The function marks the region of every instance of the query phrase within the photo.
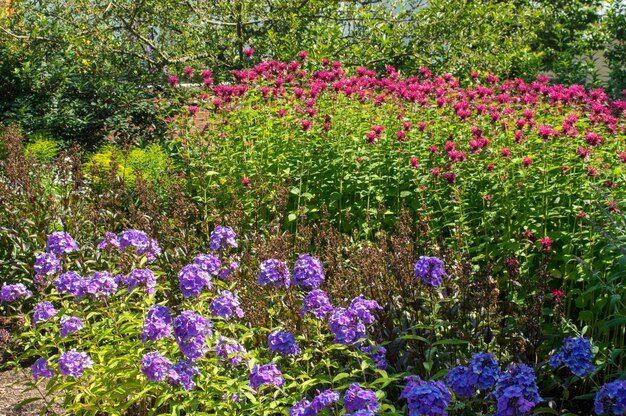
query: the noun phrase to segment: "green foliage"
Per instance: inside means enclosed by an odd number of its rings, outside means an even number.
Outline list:
[[[114,146],[106,146],[96,153],[91,156],[85,167],[87,171],[103,172],[107,175],[111,168],[113,163],[117,164],[118,174],[121,177],[130,185],[134,185],[136,179],[136,175],[139,171],[144,177],[153,182],[158,181],[165,172],[169,162],[168,157],[164,150],[157,144],[151,144],[144,149],[140,148],[135,148],[126,152],[120,150]]]
[[[53,160],[57,157],[61,150],[59,143],[57,141],[44,139],[42,140],[37,140],[29,144],[25,147],[25,151],[26,155],[34,157],[38,161],[47,161],[49,162]]]

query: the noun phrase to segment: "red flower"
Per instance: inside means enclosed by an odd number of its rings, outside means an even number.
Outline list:
[[[251,48],[246,48],[244,49],[243,50],[243,54],[249,59],[251,59],[253,56],[255,52],[255,49]]]
[[[486,168],[488,172],[493,172],[495,168],[496,165],[492,163],[493,164],[488,164],[487,168]]]
[[[249,188],[251,186],[251,182],[249,177],[243,177],[242,180],[242,185]]]
[[[419,160],[415,157],[414,157],[410,159],[410,163],[411,167],[412,168],[414,169],[419,167]]]
[[[200,109],[196,106],[188,106],[187,109],[191,116],[195,116],[195,115],[199,110]]]
[[[541,250],[544,251],[548,252],[549,251],[552,249],[553,240],[546,236],[539,240],[539,242],[541,245]]]
[[[168,79],[168,84],[169,82],[170,86],[175,87],[179,84],[179,80],[178,77],[174,76],[169,76]]]
[[[403,131],[399,131],[395,133],[399,142],[404,142],[406,139],[406,133]]]
[[[526,168],[530,167],[530,166],[533,162],[533,160],[532,159],[528,157],[524,157],[523,160],[523,166]]]
[[[184,71],[185,75],[189,78],[191,78],[193,75],[193,68],[189,67],[185,67],[183,71]]]
[[[587,217],[587,213],[583,211],[579,211],[576,215],[577,218],[585,218]]]
[[[556,289],[552,291],[552,295],[553,299],[557,302],[561,302],[563,299],[565,295],[564,291],[560,289]]]
[[[506,158],[510,158],[510,156],[511,150],[507,148],[504,148],[500,150],[501,154]]]

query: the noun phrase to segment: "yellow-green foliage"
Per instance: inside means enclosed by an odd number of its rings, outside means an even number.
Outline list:
[[[111,162],[114,156],[118,167],[118,175],[131,185],[135,182],[137,172],[141,171],[144,178],[153,182],[157,181],[166,169],[168,157],[164,150],[158,144],[153,144],[144,149],[136,148],[128,152],[124,152],[114,146],[106,146],[99,152],[93,155],[86,164],[87,171],[103,171],[108,172],[111,167]]]
[[[61,150],[59,144],[55,141],[47,139],[41,139],[26,145],[25,150],[26,155],[34,157],[38,161],[51,161],[56,158]]]

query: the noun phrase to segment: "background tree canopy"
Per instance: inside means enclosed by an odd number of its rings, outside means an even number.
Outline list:
[[[152,85],[162,85],[165,73],[177,74],[186,66],[212,69],[217,80],[227,77],[228,71],[249,65],[243,49],[255,48],[255,58],[293,59],[301,49],[307,51],[312,59],[340,60],[347,66],[367,66],[380,69],[389,64],[409,73],[424,65],[437,72],[450,72],[465,78],[469,71],[491,71],[502,77],[532,77],[541,71],[552,71],[562,82],[594,82],[587,55],[607,44],[612,46],[607,56],[613,77],[610,86],[618,93],[623,78],[624,6],[619,0],[607,5],[597,0],[551,1],[411,0],[407,1],[249,0],[8,0],[0,18],[0,103],[4,122],[19,121],[28,134],[52,132],[63,139],[77,139],[84,143],[96,143],[111,132],[126,138],[159,131],[151,114]]]

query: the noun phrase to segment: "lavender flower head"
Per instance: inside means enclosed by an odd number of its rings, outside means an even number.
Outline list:
[[[274,385],[278,387],[282,386],[284,382],[281,371],[277,368],[275,363],[272,362],[264,365],[255,365],[252,369],[249,375],[249,386],[253,389],[258,391],[261,386],[265,385],[269,386]]]
[[[199,254],[193,259],[193,264],[197,265],[204,271],[212,275],[218,276],[219,271],[221,266],[221,262],[217,256],[211,254],[205,255],[207,254]]]
[[[144,321],[144,324],[141,336],[140,335],[143,344],[148,340],[154,341],[171,336],[171,331],[172,319],[170,314],[170,310],[167,306],[153,305],[149,310]]]
[[[406,399],[409,404],[409,416],[428,415],[447,415],[446,408],[450,405],[451,395],[444,383],[440,381],[425,381],[417,376],[410,376],[405,378],[407,384],[401,394],[399,399]]]
[[[334,311],[329,320],[330,331],[335,335],[333,343],[349,345],[354,343],[360,339],[365,337],[366,333],[366,327],[356,314],[355,312],[349,309],[338,307]]]
[[[322,392],[318,390],[315,398],[310,402],[305,398],[294,404],[289,411],[289,416],[314,416],[316,415],[325,408],[338,401],[340,397],[338,392],[331,389],[328,389]]]
[[[198,368],[191,363],[181,359],[176,363],[169,368],[169,383],[172,385],[182,385],[185,390],[189,391],[194,389],[196,385],[193,379],[194,375],[200,372]]]
[[[58,256],[75,251],[78,251],[79,249],[74,239],[67,233],[58,231],[59,232],[54,232],[48,236],[47,245],[46,251],[54,254]]]
[[[324,274],[321,262],[318,258],[313,257],[303,253],[298,259],[295,264],[291,283],[298,286],[310,289],[316,289],[320,286],[324,279]]]
[[[235,241],[236,236],[235,232],[229,227],[219,225],[218,224],[210,235],[210,248],[215,251],[224,248],[229,247],[234,248],[238,247],[236,240]]]
[[[210,309],[213,317],[219,316],[225,319],[230,319],[234,314],[239,318],[243,318],[244,313],[240,306],[240,302],[233,295],[230,291],[224,290],[221,296],[214,298],[210,305]]]
[[[119,244],[121,251],[125,250],[129,247],[134,247],[136,255],[141,256],[145,255],[148,261],[154,261],[160,253],[160,249],[158,244],[155,240],[151,240],[144,232],[136,230],[126,230],[119,234]]]
[[[75,348],[70,351],[62,353],[58,361],[59,369],[60,373],[65,376],[71,376],[77,379],[81,377],[85,370],[92,367],[93,362],[85,352],[77,352]]]
[[[65,272],[67,273],[62,274],[54,280],[54,283],[58,292],[61,294],[69,294],[74,296],[77,298],[81,298],[85,296],[87,288],[86,289],[87,284],[86,280],[81,277],[78,273],[71,271]]]
[[[182,268],[178,274],[179,282],[179,286],[184,297],[198,296],[202,291],[204,287],[211,289],[212,285],[210,275],[199,266],[196,264],[190,264]]]
[[[246,360],[244,356],[247,352],[242,345],[237,342],[236,340],[221,336],[220,336],[216,342],[215,351],[216,356],[222,358],[217,361],[221,363],[227,362],[233,366],[237,366]]]
[[[161,381],[165,379],[166,375],[168,375],[170,366],[171,364],[170,360],[163,356],[158,352],[154,351],[144,355],[141,361],[141,370],[144,375],[151,381]]]
[[[610,383],[604,384],[597,393],[594,400],[594,410],[599,415],[622,415],[626,414],[626,380],[617,380]]]
[[[379,409],[381,407],[373,390],[361,388],[358,383],[354,383],[349,386],[344,395],[344,407],[347,412],[355,412],[363,410],[376,413]]]
[[[372,311],[376,309],[382,309],[380,305],[374,300],[368,300],[363,297],[363,295],[361,295],[355,298],[354,298],[350,305],[349,310],[357,316],[366,324],[370,324],[374,322],[376,318],[372,315]]]
[[[120,243],[119,239],[117,235],[111,232],[106,232],[105,235],[104,239],[98,244],[97,248],[101,250],[114,249],[120,250]]]
[[[363,346],[360,351],[367,353],[368,357],[373,361],[376,367],[381,370],[385,370],[388,365],[386,359],[387,349],[381,346]]]
[[[301,310],[300,317],[303,317],[308,311],[312,311],[313,315],[318,319],[323,319],[327,316],[333,313],[334,309],[330,303],[329,297],[324,291],[320,289],[316,289],[308,293],[305,297],[303,306]]]
[[[27,289],[25,285],[21,283],[11,284],[7,285],[5,282],[0,292],[0,302],[11,302],[16,300],[20,298],[27,298],[31,296],[32,292]]]
[[[316,415],[312,411],[310,406],[311,404],[309,400],[304,398],[294,404],[290,409],[288,413],[289,416],[301,416]]]
[[[174,331],[175,339],[183,355],[189,360],[194,360],[205,354],[208,350],[205,345],[206,336],[212,337],[212,326],[210,321],[202,316],[190,310],[186,310],[174,319]]]
[[[492,394],[497,401],[496,416],[515,416],[529,413],[542,399],[539,395],[534,371],[523,363],[518,365],[509,365],[506,371],[498,381]]]
[[[153,272],[149,269],[133,269],[129,274],[126,279],[128,286],[128,292],[131,293],[134,288],[140,286],[145,287],[147,295],[151,295],[155,293],[156,279]]]
[[[114,293],[117,289],[118,285],[110,272],[104,271],[106,272],[95,272],[93,276],[84,280],[84,282],[86,293],[90,294],[94,299],[100,296],[107,298]]]
[[[443,283],[442,276],[447,276],[447,274],[443,268],[444,262],[436,257],[421,256],[414,266],[415,277],[420,279],[431,286],[438,286]]]
[[[51,253],[43,253],[36,257],[34,265],[34,269],[37,275],[54,275],[58,273],[62,270],[61,266],[60,259]]]
[[[290,286],[290,281],[289,279],[290,273],[286,262],[276,259],[269,259],[262,262],[260,266],[260,273],[258,279],[258,283],[264,286],[270,284],[278,288],[283,286],[288,287]]]
[[[570,369],[572,373],[579,377],[583,377],[593,372],[596,369],[592,362],[593,361],[592,344],[587,338],[581,337],[574,338],[568,337],[563,340],[563,345],[549,360],[549,365],[557,369],[561,364]]]
[[[474,383],[476,387],[482,390],[486,390],[489,389],[495,385],[502,375],[502,372],[495,357],[490,353],[480,352],[472,355],[472,359],[468,366],[475,379]]]
[[[472,397],[476,391],[476,377],[467,366],[456,366],[449,371],[445,377],[446,382],[453,390],[456,395],[468,398]]]
[[[34,328],[38,322],[45,322],[57,314],[57,310],[54,307],[52,303],[48,301],[44,301],[36,304],[33,310],[32,325]]]
[[[53,370],[48,366],[47,358],[40,358],[31,366],[32,375],[36,383],[41,377],[48,379],[53,378],[54,374]]]
[[[292,332],[288,332],[277,330],[270,333],[268,337],[269,350],[275,352],[285,354],[296,355],[300,353],[300,348],[297,346],[295,338]]]
[[[60,334],[61,338],[66,337],[70,333],[77,332],[84,327],[82,320],[78,317],[74,316],[63,316],[60,321],[61,328],[61,332]]]

